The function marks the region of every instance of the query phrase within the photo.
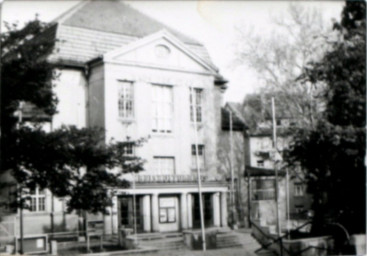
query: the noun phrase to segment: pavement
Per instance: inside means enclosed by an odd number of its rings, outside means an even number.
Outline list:
[[[177,251],[161,251],[153,253],[137,254],[134,255],[137,256],[228,256],[256,256],[256,254],[252,252],[246,251],[246,249],[244,248],[224,248],[226,249],[222,249],[208,250],[204,252],[202,251],[183,250]]]

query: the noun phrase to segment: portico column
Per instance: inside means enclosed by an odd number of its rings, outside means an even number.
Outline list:
[[[226,227],[228,226],[227,219],[227,192],[221,192],[221,203],[220,207],[221,209],[221,225],[222,227]]]
[[[151,208],[150,199],[150,195],[145,195],[143,198],[143,226],[144,232],[151,232]]]
[[[212,195],[213,209],[213,223],[215,227],[220,227],[220,211],[221,213],[220,204],[220,197],[219,193],[215,193]]]
[[[158,195],[159,194],[156,193],[152,194],[151,206],[152,216],[152,226],[153,232],[159,232],[159,208]]]
[[[181,221],[181,228],[182,230],[187,229],[187,222],[188,218],[187,213],[188,208],[187,205],[187,193],[181,193],[180,196],[180,205],[181,215],[180,213]]]
[[[192,213],[192,196],[191,194],[187,194],[187,203],[186,207],[187,211],[187,223],[188,221],[187,225],[189,229],[192,229],[193,228]]]

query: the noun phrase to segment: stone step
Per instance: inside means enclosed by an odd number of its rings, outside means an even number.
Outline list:
[[[153,247],[158,249],[159,250],[176,250],[185,249],[186,247],[183,241],[183,238],[175,235],[172,238],[169,234],[168,238],[159,239],[153,240],[140,240],[139,242],[140,246]]]

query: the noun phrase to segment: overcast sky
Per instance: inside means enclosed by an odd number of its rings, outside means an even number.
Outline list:
[[[233,59],[233,46],[234,35],[233,31],[234,25],[240,23],[252,28],[255,31],[261,31],[262,34],[271,33],[272,27],[271,17],[275,15],[281,15],[286,12],[289,1],[168,1],[162,1],[150,0],[148,1],[124,1],[142,12],[202,42],[207,48],[215,64],[229,82],[229,87],[225,94],[225,101],[232,101],[241,102],[246,93],[253,92],[259,84],[258,76],[248,67],[242,67],[235,68],[230,65]],[[65,0],[41,1],[30,1],[7,0],[3,2],[2,11],[2,20],[12,22],[17,21],[21,24],[34,18],[37,12],[41,20],[46,21],[51,21],[62,13],[75,5],[78,1]],[[344,2],[340,1],[308,1],[301,4],[315,8],[320,8],[328,25],[332,18],[339,19]]]

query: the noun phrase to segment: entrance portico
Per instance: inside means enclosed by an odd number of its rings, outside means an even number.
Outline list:
[[[136,189],[122,189],[117,191],[118,211],[117,218],[118,228],[134,228],[134,222],[133,195],[135,194],[136,215],[137,232],[160,232],[179,231],[200,228],[199,199],[197,185],[192,182],[183,184],[179,183],[174,184],[170,183],[160,184],[148,184],[136,182]],[[202,192],[203,198],[203,204],[205,227],[227,227],[227,202],[226,198],[227,188],[226,184],[219,182],[213,182],[207,183],[203,182]],[[132,203],[125,203],[129,201]]]

